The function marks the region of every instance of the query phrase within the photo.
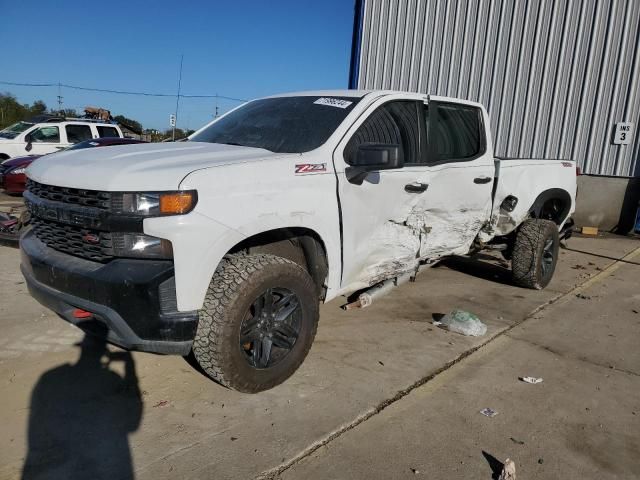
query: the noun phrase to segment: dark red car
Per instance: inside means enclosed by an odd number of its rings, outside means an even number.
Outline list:
[[[22,194],[25,189],[26,178],[25,171],[28,166],[42,155],[31,155],[29,156],[17,157],[7,160],[0,164],[0,189],[4,189],[7,194]],[[74,150],[88,148],[109,146],[142,143],[148,143],[143,141],[126,138],[109,137],[95,139],[89,140],[75,144],[61,151]]]

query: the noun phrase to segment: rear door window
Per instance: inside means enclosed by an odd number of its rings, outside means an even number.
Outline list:
[[[475,107],[466,105],[435,102],[430,102],[425,109],[425,121],[428,129],[429,163],[439,163],[453,161],[465,161],[473,159],[484,153],[485,148],[484,127],[483,129],[481,110]]]
[[[87,125],[66,125],[65,130],[66,130],[67,138],[68,142],[74,144],[79,143],[83,141],[92,139],[92,133],[90,127]]]
[[[101,138],[110,137],[117,137],[119,138],[120,136],[117,129],[113,127],[101,126],[97,126],[98,133]]]

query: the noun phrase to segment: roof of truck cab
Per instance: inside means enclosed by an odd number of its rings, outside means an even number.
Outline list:
[[[307,91],[287,92],[270,96],[265,98],[291,97],[298,96],[310,96],[333,97],[353,97],[360,98],[372,92],[372,90],[359,90],[339,89],[334,90],[323,90]]]
[[[305,91],[289,92],[273,95],[265,98],[291,97],[298,96],[310,96],[333,97],[344,97],[361,98],[368,95],[380,96],[398,94],[407,94],[423,96],[427,96],[429,94],[418,92],[414,92],[395,90],[361,90],[339,89],[333,90],[321,90]],[[459,100],[453,98],[451,100]]]

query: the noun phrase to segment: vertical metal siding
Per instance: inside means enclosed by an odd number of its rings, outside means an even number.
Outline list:
[[[464,98],[484,103],[489,112],[497,155],[576,159],[586,173],[628,176],[640,175],[640,146],[638,131],[640,119],[640,0],[365,0],[360,53],[358,87],[365,89],[397,89]],[[622,120],[634,123],[632,145],[612,145],[614,125]]]

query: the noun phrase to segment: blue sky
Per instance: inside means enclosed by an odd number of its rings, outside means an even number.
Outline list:
[[[0,81],[35,83],[58,83],[106,89],[176,93],[180,55],[184,54],[182,94],[216,94],[240,98],[253,98],[285,91],[332,88],[347,88],[353,19],[354,0],[271,0],[197,1],[171,2],[162,0],[150,2],[113,0],[99,2],[70,0],[58,1],[22,1],[0,0],[0,17],[3,21],[0,30]],[[168,129],[168,116],[175,108],[175,98],[137,97],[102,93],[81,92],[62,88],[63,106],[80,110],[86,105],[98,105],[139,121],[147,128]],[[211,119],[215,106],[214,99],[181,99],[178,127],[195,129]],[[40,98],[50,107],[57,107],[58,87],[29,88],[0,85],[0,92],[12,92],[24,104]],[[221,100],[219,106],[223,112],[237,104]]]

